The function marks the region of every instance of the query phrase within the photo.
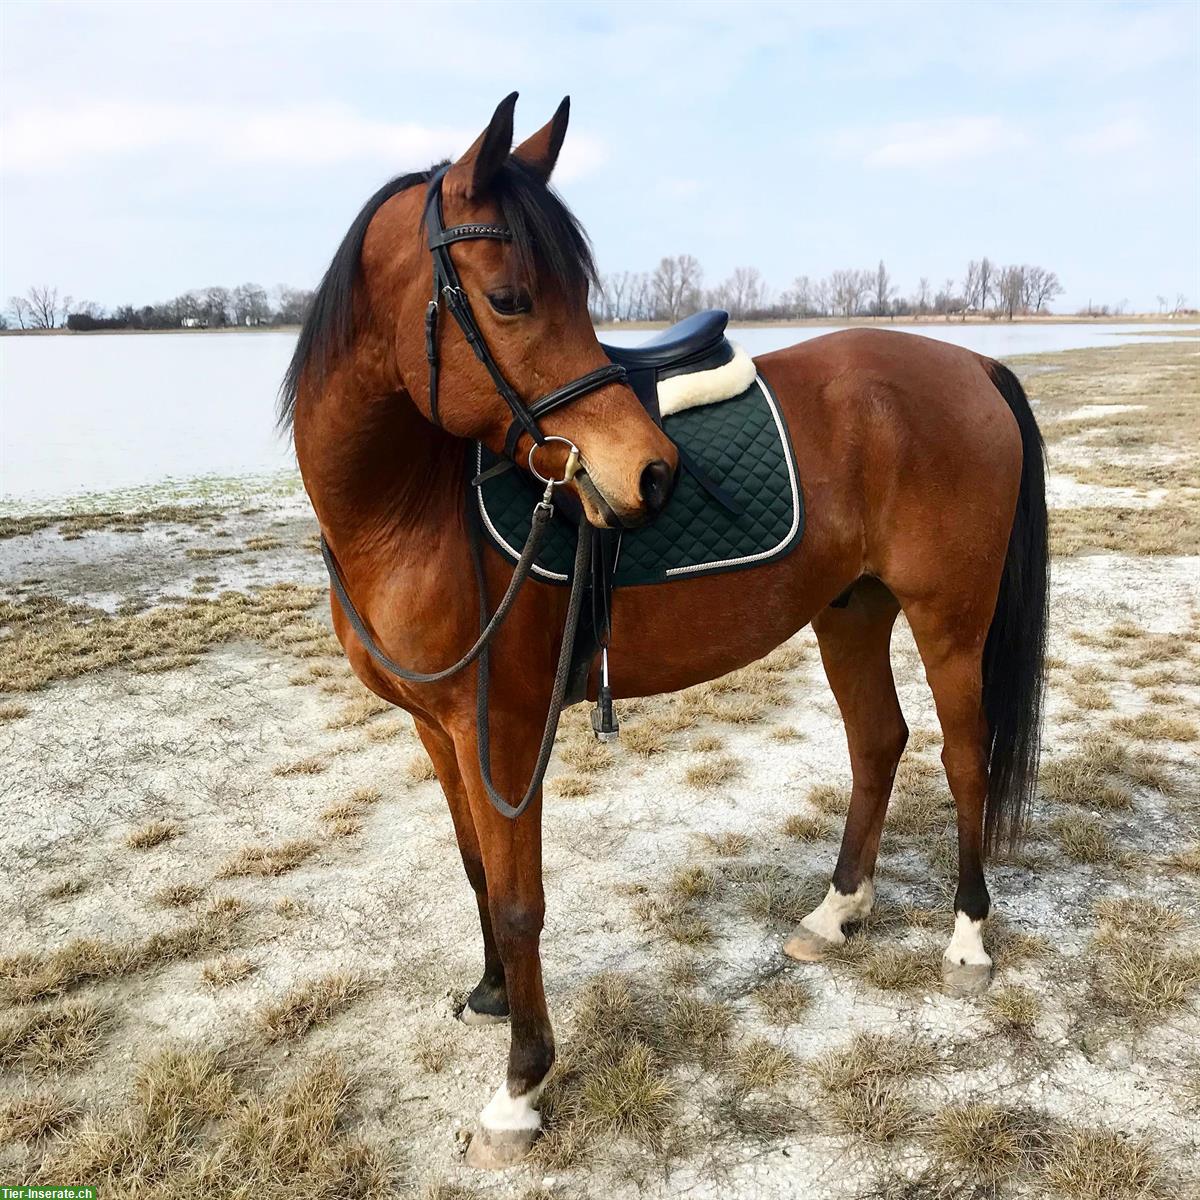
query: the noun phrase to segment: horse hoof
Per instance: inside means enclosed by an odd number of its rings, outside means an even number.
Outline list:
[[[459,1015],[461,1021],[466,1025],[475,1027],[501,1024],[509,1022],[508,1013],[500,1014],[494,1014],[475,1011],[468,1002],[464,1006]]]
[[[948,995],[959,997],[972,997],[981,995],[986,992],[991,981],[993,969],[991,964],[958,964],[943,958],[942,969],[944,988]]]
[[[495,1130],[481,1125],[471,1139],[465,1157],[466,1164],[473,1168],[485,1170],[502,1170],[517,1166],[525,1159],[539,1136],[540,1129]]]
[[[828,951],[834,947],[833,943],[801,925],[796,928],[784,944],[783,952],[794,960],[805,962],[817,962],[822,960]]]

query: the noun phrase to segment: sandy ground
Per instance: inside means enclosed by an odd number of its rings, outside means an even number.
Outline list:
[[[108,1015],[93,1055],[60,1071],[10,1060],[0,1087],[10,1097],[51,1090],[102,1121],[127,1101],[137,1063],[168,1044],[204,1045],[241,1058],[268,1084],[329,1049],[359,1078],[347,1118],[354,1133],[392,1156],[395,1194],[549,1196],[836,1197],[937,1194],[927,1177],[933,1157],[920,1126],[880,1147],[847,1134],[804,1066],[865,1030],[931,1043],[940,1064],[907,1087],[923,1123],[963,1100],[995,1103],[1147,1139],[1162,1166],[1157,1184],[1179,1195],[1196,1185],[1200,1099],[1195,978],[1182,1002],[1146,1021],[1098,1011],[1091,984],[1101,899],[1144,896],[1181,915],[1180,929],[1151,935],[1194,955],[1200,880],[1165,861],[1200,839],[1196,743],[1158,738],[1146,744],[1162,768],[1159,786],[1134,785],[1132,806],[1119,811],[1041,801],[1028,850],[988,872],[999,928],[1032,936],[1037,944],[998,958],[992,993],[1023,984],[1037,996],[1038,1017],[1021,1040],[1003,1034],[987,1001],[944,996],[937,978],[917,977],[894,989],[872,985],[854,961],[799,967],[779,955],[788,923],[753,903],[752,866],[780,872],[803,894],[819,895],[834,861],[841,820],[808,841],[784,836],[786,817],[820,812],[807,797],[815,785],[849,786],[842,727],[807,630],[782,701],[744,725],[703,718],[649,756],[618,745],[611,764],[585,774],[591,794],[563,797],[556,782],[582,771],[555,758],[546,813],[546,989],[561,1046],[570,1046],[576,1004],[598,974],[615,971],[655,991],[683,956],[698,974],[695,994],[730,1006],[733,1047],[760,1035],[786,1050],[799,1068],[763,1097],[788,1116],[787,1129],[763,1137],[720,1124],[711,1109],[723,1077],[689,1065],[675,1070],[676,1122],[689,1136],[675,1155],[623,1139],[598,1139],[579,1162],[480,1176],[461,1164],[462,1136],[504,1073],[507,1028],[467,1029],[454,1016],[480,965],[478,926],[443,800],[404,714],[369,714],[337,728],[362,692],[339,658],[244,640],[215,645],[181,668],[149,674],[118,666],[1,698],[19,713],[0,723],[5,952],[43,955],[79,937],[137,941],[189,918],[154,899],[168,884],[196,884],[200,906],[226,896],[245,902],[230,945],[252,968],[242,980],[214,988],[201,975],[210,951],[69,989],[95,999]],[[1090,732],[1130,741],[1112,723],[1151,709],[1196,718],[1200,561],[1194,555],[1086,553],[1055,562],[1047,760],[1071,754]],[[244,494],[207,526],[150,523],[138,534],[99,530],[65,541],[56,526],[0,541],[2,595],[20,604],[48,594],[112,613],[283,581],[319,586],[324,578],[303,493],[275,481],[253,502]],[[932,839],[885,835],[879,878],[882,941],[931,954],[949,937],[953,870],[949,829]],[[1093,458],[1088,430],[1145,405],[1104,401],[1090,384],[1040,407],[1043,424],[1071,426],[1052,447],[1054,506],[1150,508],[1170,502],[1168,489],[1078,482],[1070,465]],[[262,1045],[253,1032],[262,1010],[301,981],[337,970],[369,980],[365,994],[294,1042]],[[721,886],[701,904],[712,942],[683,949],[644,919],[644,901],[686,865],[702,865]],[[937,765],[936,719],[906,627],[893,646],[900,699],[916,739],[908,758]],[[275,876],[217,877],[237,850],[312,839],[305,861]],[[1059,816],[1102,823],[1119,851],[1111,861],[1073,862],[1053,831]],[[74,1134],[71,1121],[59,1134],[0,1146],[0,1175],[33,1179]],[[769,1024],[754,992],[773,978],[801,978],[812,989],[809,1008],[785,1027]],[[683,781],[710,737],[740,770],[717,790],[698,790]],[[1172,640],[1171,678],[1149,696],[1128,651]],[[1071,696],[1075,674],[1092,666],[1113,706],[1097,709]],[[340,830],[322,812],[363,788],[379,790]],[[152,821],[169,822],[174,835],[141,850],[125,840]],[[1040,1177],[1002,1181],[999,1195],[1041,1194],[1054,1188]],[[1063,355],[1061,368],[1029,377],[1030,389],[1098,360]],[[710,839],[727,831],[749,839],[741,855],[721,858]],[[1137,630],[1105,647],[1079,639],[1126,624]],[[976,1176],[963,1165],[949,1194],[970,1195]],[[584,711],[576,710],[563,741],[578,746]]]

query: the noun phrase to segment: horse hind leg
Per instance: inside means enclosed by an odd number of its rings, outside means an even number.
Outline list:
[[[873,877],[882,828],[897,767],[909,735],[896,694],[890,659],[890,638],[900,605],[880,582],[866,578],[855,587],[845,607],[824,609],[813,621],[826,674],[843,717],[852,767],[852,793],[840,852],[828,892],[817,908],[805,917],[784,945],[785,954],[802,961],[817,961],[829,947],[845,942],[844,926],[868,916],[874,900]]]
[[[960,613],[948,613],[926,603],[905,607],[924,666],[943,732],[942,763],[956,805],[959,860],[954,931],[943,957],[943,974],[947,992],[958,995],[977,995],[986,990],[992,976],[992,962],[983,945],[982,929],[990,910],[990,898],[983,871],[983,830],[988,788],[988,725],[984,710],[982,658],[990,615],[977,614],[978,620]]]

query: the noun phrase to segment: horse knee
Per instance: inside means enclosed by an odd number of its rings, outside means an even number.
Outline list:
[[[493,932],[502,957],[521,953],[537,945],[544,922],[544,901],[508,899],[493,903],[491,909]]]

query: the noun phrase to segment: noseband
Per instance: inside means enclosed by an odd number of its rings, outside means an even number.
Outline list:
[[[546,442],[537,419],[602,387],[627,380],[625,368],[609,363],[561,386],[528,406],[502,373],[475,318],[448,249],[455,242],[480,239],[512,241],[511,231],[502,225],[472,223],[444,228],[441,186],[448,167],[443,167],[430,178],[426,199],[425,218],[433,268],[432,297],[426,309],[426,354],[429,365],[430,412],[433,423],[440,426],[439,392],[438,317],[443,304],[458,325],[477,359],[486,368],[500,397],[504,400],[514,417],[505,436],[504,455],[514,460],[521,435],[528,432],[537,446]]]

